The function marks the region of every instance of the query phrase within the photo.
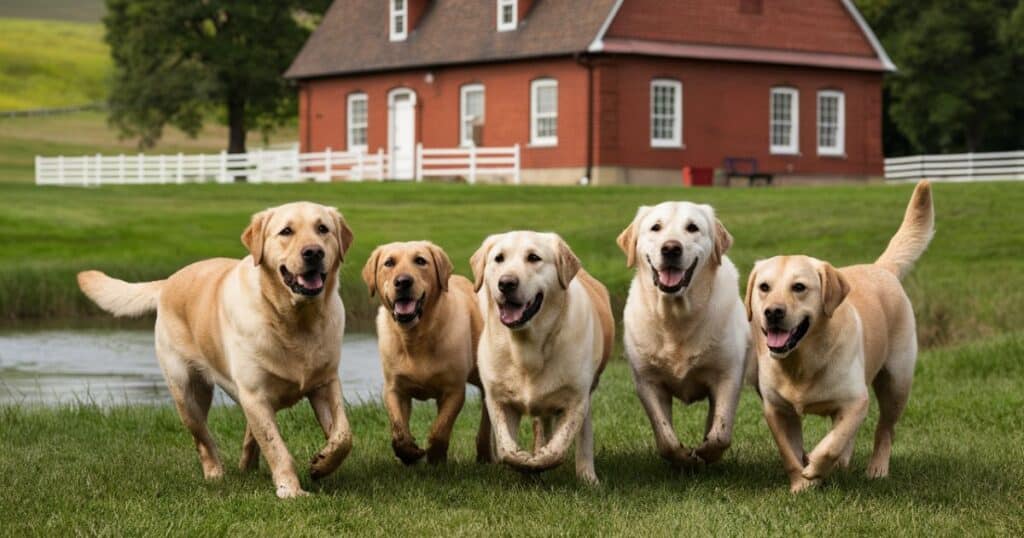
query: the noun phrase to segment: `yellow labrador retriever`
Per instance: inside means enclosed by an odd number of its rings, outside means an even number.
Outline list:
[[[251,254],[242,260],[219,258],[197,262],[160,281],[130,284],[93,270],[78,274],[78,282],[84,293],[105,310],[117,316],[135,316],[156,310],[155,340],[157,357],[182,421],[194,438],[206,479],[221,478],[224,469],[206,422],[215,383],[239,403],[247,421],[240,466],[243,470],[256,468],[261,449],[271,470],[278,498],[307,495],[300,485],[291,456],[275,423],[275,412],[307,397],[328,441],[314,457],[309,472],[314,479],[332,473],[350,452],[352,442],[338,374],[345,314],[338,290],[338,269],[354,237],[337,209],[301,202],[268,209],[253,216],[241,239]]]
[[[446,461],[449,442],[455,421],[464,404],[466,381],[480,387],[476,366],[477,347],[482,327],[482,319],[471,282],[464,277],[452,274],[453,266],[447,254],[438,246],[425,241],[383,244],[374,250],[361,273],[371,295],[379,294],[381,302],[376,321],[379,349],[384,375],[384,398],[391,425],[392,445],[395,455],[405,464],[414,464],[426,454],[429,463],[440,463]],[[436,399],[438,414],[429,434],[426,452],[417,445],[409,429],[412,398],[419,400]],[[484,406],[477,438],[477,461],[490,462],[490,423]]]
[[[498,460],[524,472],[537,472],[553,468],[562,463],[574,439],[576,443],[576,474],[582,481],[598,483],[593,460],[593,435],[590,402],[592,393],[612,350],[615,329],[608,294],[604,286],[582,269],[580,261],[565,242],[557,234],[520,231],[490,236],[472,257],[471,264],[485,325],[479,347],[479,367],[487,408],[493,421]],[[517,441],[520,421],[524,413],[535,417],[533,454],[521,450]]]
[[[925,180],[916,186],[902,224],[882,255],[874,263],[835,269],[830,263],[804,256],[781,256],[757,262],[747,284],[746,301],[758,358],[759,382],[766,420],[773,434],[794,492],[816,485],[836,467],[848,467],[857,433],[870,407],[867,384],[872,384],[881,412],[875,435],[874,452],[867,468],[868,477],[887,477],[895,424],[900,417],[909,398],[917,352],[916,328],[912,306],[900,282],[924,252],[933,234],[934,216],[930,186]],[[801,417],[807,413],[831,417],[834,427],[809,454],[804,454]]]
[[[640,207],[632,223],[619,235],[618,244],[627,256],[627,266],[638,267],[630,288],[623,319],[625,352],[632,368],[636,389],[653,428],[658,453],[676,466],[716,462],[730,445],[737,406],[751,349],[750,332],[739,293],[737,270],[725,254],[732,244],[732,237],[709,206],[682,202],[666,202],[653,207]],[[673,396],[687,404],[706,399],[709,403],[703,442],[693,452],[680,443],[673,428],[672,413]]]

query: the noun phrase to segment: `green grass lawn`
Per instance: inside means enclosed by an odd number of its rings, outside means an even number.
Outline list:
[[[309,482],[304,468],[323,440],[307,405],[280,414],[283,434],[298,463],[304,486],[315,495],[284,503],[275,497],[265,462],[257,473],[245,476],[235,468],[245,422],[238,407],[217,407],[211,413],[211,426],[229,469],[223,482],[204,483],[191,440],[170,407],[132,407],[103,410],[89,406],[44,409],[0,408],[0,524],[1,534],[196,535],[545,535],[710,536],[779,535],[1020,536],[1024,531],[1024,390],[1024,335],[1018,333],[963,347],[923,353],[919,362],[912,398],[898,429],[890,479],[871,481],[863,476],[877,416],[874,409],[859,434],[852,469],[836,475],[820,489],[793,497],[753,391],[743,393],[733,446],[721,463],[692,475],[675,473],[655,455],[650,427],[635,394],[624,361],[612,362],[595,394],[596,469],[604,484],[595,489],[577,485],[571,462],[539,478],[523,478],[503,466],[473,464],[473,440],[479,403],[469,403],[458,420],[451,448],[451,462],[443,467],[403,467],[391,454],[384,409],[376,404],[348,408],[355,436],[355,450],[337,473],[318,483]],[[690,444],[699,438],[705,407],[702,403],[677,414],[677,422]],[[414,413],[414,432],[422,439],[434,410],[419,406]],[[825,432],[823,419],[807,420],[808,441],[817,441]]]
[[[430,239],[447,249],[459,273],[469,274],[468,259],[488,233],[523,228],[558,231],[567,239],[589,271],[609,286],[617,310],[622,304],[631,275],[614,239],[633,217],[637,205],[669,199],[690,199],[714,204],[736,241],[729,254],[744,275],[756,259],[782,253],[808,253],[839,265],[872,261],[880,254],[901,221],[912,186],[852,186],[757,189],[571,188],[393,184],[209,185],[133,187],[62,188],[0,183],[0,319],[3,323],[49,321],[100,315],[76,289],[74,274],[93,267],[130,280],[163,278],[187,263],[208,257],[245,255],[239,237],[253,212],[288,201],[306,199],[341,207],[355,233],[355,244],[343,269],[342,292],[354,329],[369,330],[373,305],[358,274],[373,246],[395,240]],[[921,340],[926,347],[974,340],[1019,329],[1024,316],[1024,223],[1019,212],[1024,205],[1024,183],[936,184],[937,236],[906,285],[918,313]]]

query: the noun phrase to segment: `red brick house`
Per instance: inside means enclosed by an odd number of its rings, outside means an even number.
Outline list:
[[[392,154],[395,178],[411,177],[415,147],[500,146],[522,145],[523,182],[572,183],[585,176],[600,184],[677,183],[683,166],[720,167],[725,157],[754,157],[762,169],[789,178],[864,178],[882,175],[881,88],[883,75],[895,67],[850,0],[336,0],[285,75],[298,83],[300,99],[300,142],[304,151],[364,149]]]

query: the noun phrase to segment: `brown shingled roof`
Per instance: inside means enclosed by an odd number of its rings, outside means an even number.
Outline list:
[[[383,0],[335,0],[320,25],[307,42],[284,76],[294,79],[435,65],[480,62],[569,54],[585,51],[596,37],[617,0],[537,0],[515,31],[498,32],[496,28],[496,2],[492,0],[431,0],[426,11],[405,41],[391,42],[388,35],[388,2]]]

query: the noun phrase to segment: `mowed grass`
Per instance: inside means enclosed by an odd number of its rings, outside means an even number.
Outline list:
[[[245,420],[237,406],[213,408],[210,423],[228,470],[222,482],[204,482],[191,441],[170,406],[102,409],[88,405],[50,409],[0,408],[0,507],[0,527],[6,535],[339,535],[553,535],[696,536],[782,535],[1019,536],[1024,532],[1024,390],[1024,335],[1018,332],[973,345],[921,354],[909,406],[898,428],[890,479],[872,481],[863,476],[878,412],[875,406],[858,436],[852,469],[838,473],[821,488],[793,497],[755,396],[748,388],[743,394],[733,446],[720,463],[693,474],[675,472],[655,455],[650,427],[637,399],[624,360],[611,363],[595,395],[596,468],[603,485],[594,489],[576,483],[572,460],[541,477],[522,477],[502,466],[473,463],[473,441],[479,410],[478,401],[469,402],[457,422],[448,465],[403,467],[391,454],[384,409],[378,405],[348,407],[355,438],[355,450],[337,473],[319,482],[309,481],[305,463],[323,442],[309,407],[302,404],[279,415],[283,435],[297,461],[303,486],[314,493],[311,497],[285,502],[276,499],[265,461],[254,475],[236,470]],[[698,441],[706,405],[677,409],[676,421],[685,442]],[[413,432],[422,440],[435,411],[424,404],[414,409]],[[820,440],[828,423],[814,417],[805,422],[807,444]]]
[[[288,201],[309,200],[340,207],[355,233],[355,243],[343,267],[341,288],[352,330],[370,330],[374,305],[358,275],[372,248],[389,241],[431,239],[447,250],[460,274],[470,275],[468,260],[487,234],[514,229],[553,230],[563,235],[591,273],[607,285],[619,313],[632,275],[614,239],[632,219],[638,205],[683,198],[713,204],[736,241],[729,255],[745,276],[755,260],[781,253],[806,253],[842,265],[874,261],[900,224],[913,186],[852,186],[722,190],[636,187],[572,188],[370,183],[363,184],[219,185],[81,188],[45,188],[21,184],[0,184],[0,318],[6,324],[88,318],[107,319],[78,291],[74,277],[80,270],[96,268],[128,280],[160,279],[195,260],[216,256],[243,257],[246,253],[239,239],[253,212]],[[920,338],[925,347],[969,341],[1019,329],[1024,318],[1024,251],[1024,183],[935,184],[937,237],[905,284],[918,314]]]
[[[0,18],[0,93],[0,111],[85,105],[105,101],[112,68],[108,45],[103,40],[104,30],[102,24],[26,19]]]

